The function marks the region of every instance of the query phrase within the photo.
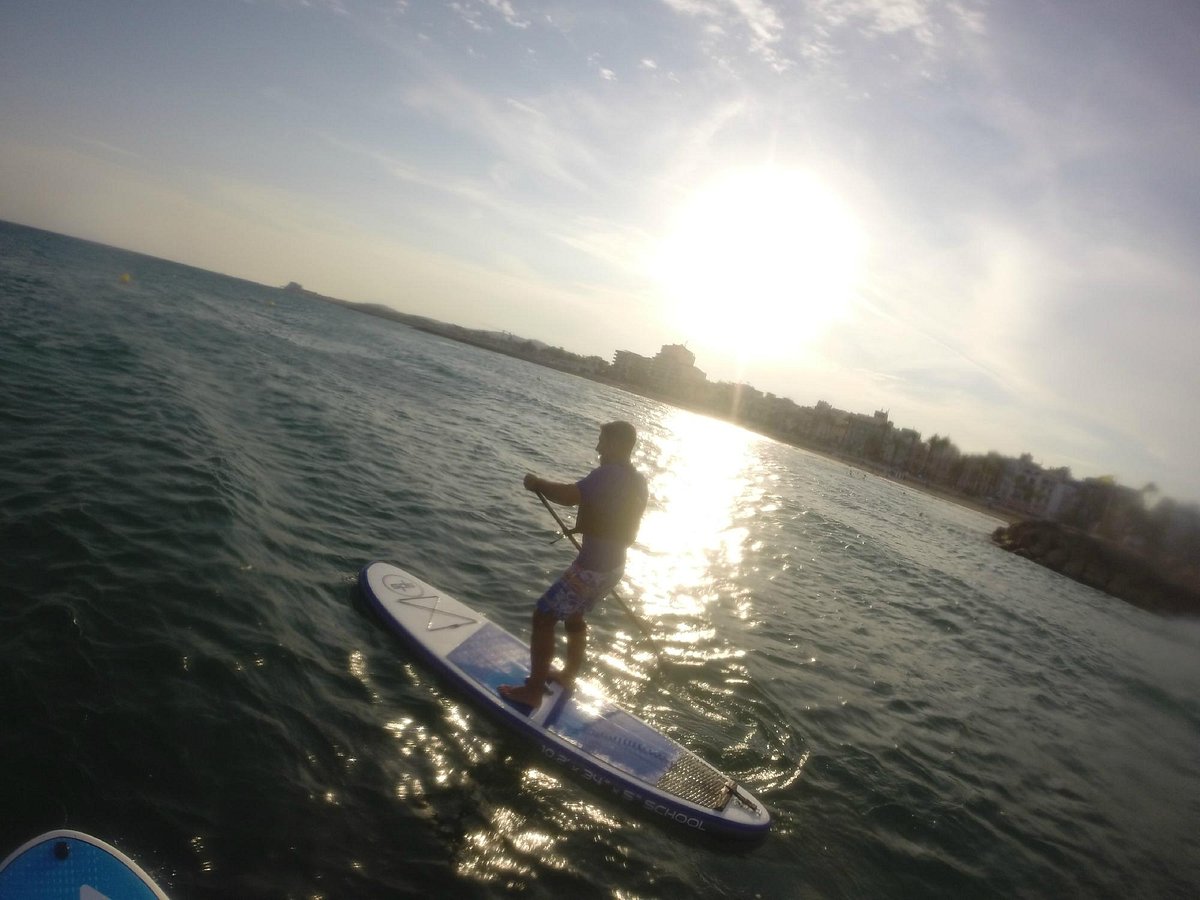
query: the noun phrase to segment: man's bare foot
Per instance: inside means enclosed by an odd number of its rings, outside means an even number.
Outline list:
[[[552,669],[547,680],[560,684],[565,692],[571,691],[575,684],[575,676],[567,674],[557,669]]]
[[[507,700],[535,709],[540,705],[544,691],[541,686],[536,686],[527,683],[519,685],[500,685],[499,690],[500,694]]]

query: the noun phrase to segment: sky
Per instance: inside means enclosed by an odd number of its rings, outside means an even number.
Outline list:
[[[1193,0],[990,0],[628,0],[453,0],[191,0],[0,0],[0,217],[273,285],[295,281],[316,292],[543,341],[583,355],[655,354],[663,344],[686,344],[711,381],[743,382],[807,406],[821,400],[854,412],[887,411],[896,426],[951,437],[963,452],[1029,453],[1046,468],[1069,466],[1076,478],[1109,475],[1187,503],[1200,502],[1200,362],[1200,5]]]

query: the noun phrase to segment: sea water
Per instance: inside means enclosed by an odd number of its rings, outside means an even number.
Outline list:
[[[987,537],[998,521],[706,417],[297,294],[18,226],[0,223],[0,855],[51,827],[89,830],[130,854],[176,897],[873,897],[1193,897],[1200,891],[1200,622],[1156,617],[994,548]],[[355,587],[358,569],[375,558],[397,562],[524,637],[532,602],[572,555],[537,499],[520,488],[526,470],[566,481],[592,467],[597,424],[627,418],[641,431],[635,462],[650,478],[650,506],[619,593],[661,646],[658,654],[621,605],[611,602],[591,616],[589,676],[631,710],[742,782],[771,807],[775,828],[761,846],[739,849],[703,841],[594,792],[485,719],[424,669],[374,617]]]

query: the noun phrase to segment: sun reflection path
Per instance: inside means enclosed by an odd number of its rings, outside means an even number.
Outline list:
[[[586,675],[576,688],[585,704],[597,689],[655,725],[660,718],[684,733],[706,732],[700,742],[730,748],[727,760],[714,753],[712,763],[732,762],[741,779],[763,763],[766,777],[785,778],[786,765],[777,752],[757,763],[768,722],[777,720],[745,709],[758,702],[746,664],[745,641],[727,631],[722,614],[753,621],[753,598],[747,583],[748,568],[758,565],[755,547],[764,526],[754,518],[777,507],[775,475],[763,451],[766,439],[723,422],[681,410],[665,410],[659,422],[643,423],[636,464],[648,477],[651,494],[635,552],[630,554],[620,595],[649,624],[670,662],[661,669],[636,628],[625,628],[617,603],[608,605],[607,622],[623,631],[607,641],[593,643],[588,664],[606,669],[594,685]],[[465,798],[476,814],[455,823],[455,871],[463,878],[507,892],[527,889],[530,881],[549,873],[580,875],[572,847],[598,843],[623,853],[613,834],[643,827],[602,799],[561,782],[561,771],[522,764],[517,795],[508,781],[498,788],[485,764],[503,768],[516,764],[474,727],[474,714],[431,687],[441,710],[432,722],[401,715],[385,724],[407,766],[396,782],[395,798],[434,818],[441,794]],[[363,655],[351,654],[350,672],[375,694]],[[426,679],[417,668],[405,665],[410,682],[421,685]],[[644,689],[656,680],[657,692]]]
[[[718,598],[721,588],[739,575],[750,536],[747,522],[765,492],[754,447],[764,439],[734,426],[681,410],[670,410],[658,426],[645,429],[639,461],[649,474],[651,497],[639,534],[638,552],[630,555],[625,577],[643,613],[660,632],[667,631],[668,653],[679,656],[714,639],[712,619],[705,608]]]
[[[531,766],[521,773],[521,796],[515,804],[483,805],[479,808],[480,822],[473,820],[455,848],[455,869],[457,874],[483,884],[498,884],[509,890],[526,890],[532,880],[545,875],[548,870],[581,878],[582,873],[570,847],[601,842],[602,836],[632,825],[625,817],[614,815],[612,810],[570,787],[565,787],[555,773]]]

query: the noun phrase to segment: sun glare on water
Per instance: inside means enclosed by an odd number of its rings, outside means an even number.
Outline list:
[[[846,313],[860,274],[866,244],[863,232],[846,204],[818,179],[800,170],[765,167],[730,173],[699,190],[680,211],[656,261],[656,271],[673,310],[671,321],[683,342],[720,349],[741,356],[785,358],[796,353]]]

